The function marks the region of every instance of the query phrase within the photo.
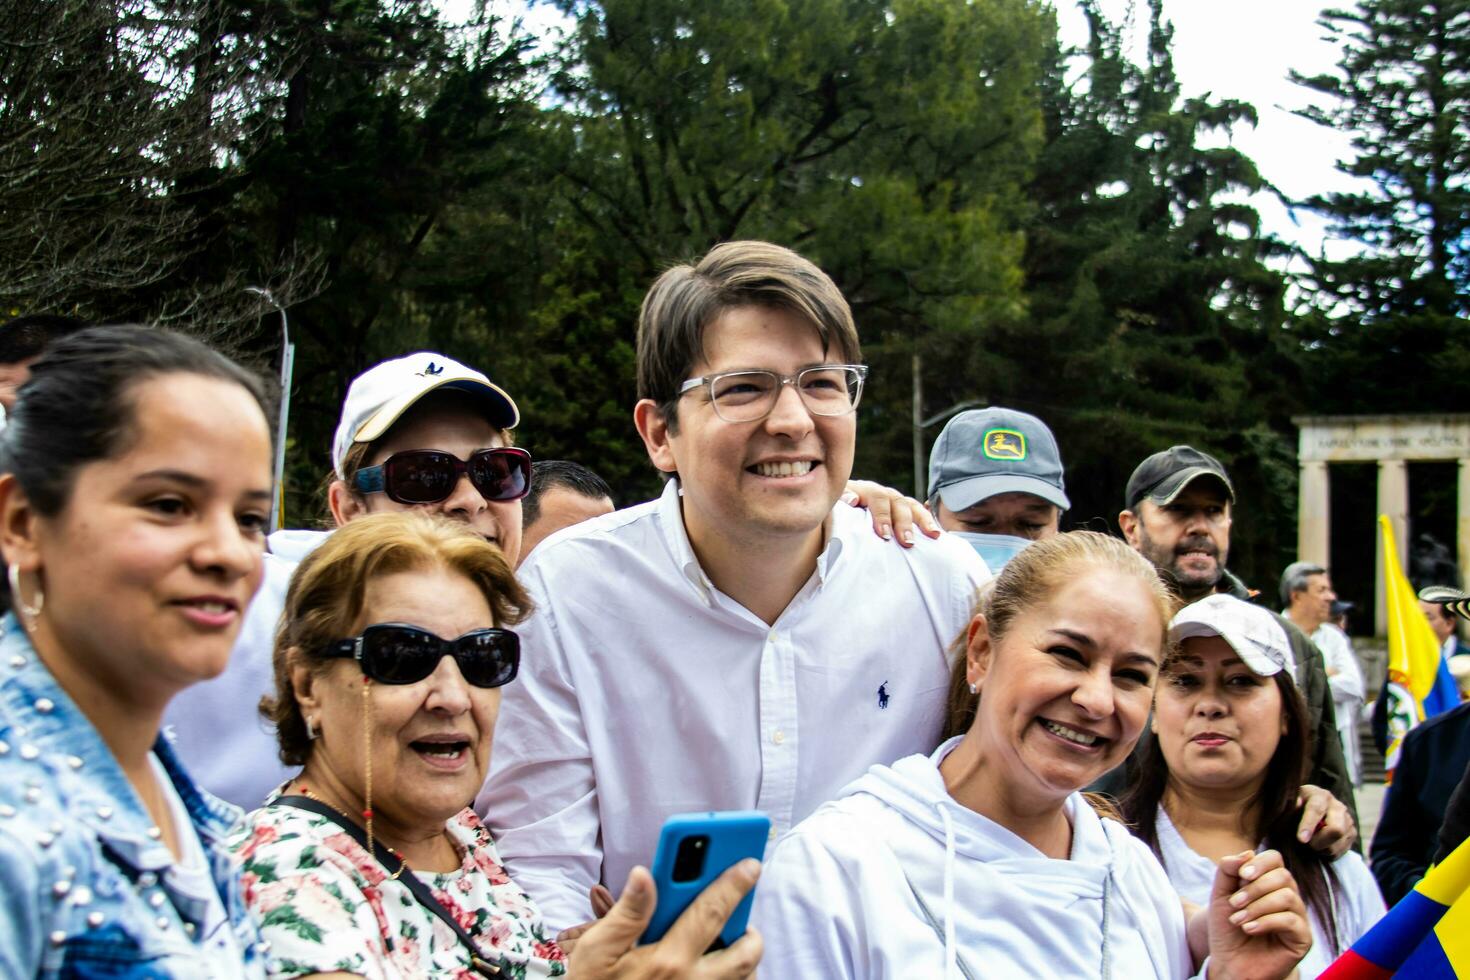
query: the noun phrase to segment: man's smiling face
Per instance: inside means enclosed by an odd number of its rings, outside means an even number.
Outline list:
[[[783,384],[771,413],[759,421],[731,423],[715,414],[707,385],[686,393],[677,404],[677,430],[649,443],[656,465],[679,474],[685,522],[692,540],[698,541],[712,534],[732,541],[804,537],[818,532],[851,475],[857,415],[820,416],[811,414],[793,386]],[[703,357],[691,367],[690,378],[737,370],[764,369],[789,377],[806,368],[842,359],[835,351],[824,351],[818,330],[806,320],[785,309],[746,305],[727,310],[705,330]]]

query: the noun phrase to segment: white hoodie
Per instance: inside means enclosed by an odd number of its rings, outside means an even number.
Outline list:
[[[1153,854],[1118,822],[1100,820],[1079,793],[1067,798],[1065,810],[1074,830],[1071,860],[1053,860],[1003,827],[955,802],[948,794],[937,766],[961,739],[955,737],[930,756],[912,755],[890,767],[876,766],[791,831],[777,846],[756,890],[755,923],[765,940],[762,978],[933,978],[990,977],[1183,978],[1193,974],[1181,902]]]

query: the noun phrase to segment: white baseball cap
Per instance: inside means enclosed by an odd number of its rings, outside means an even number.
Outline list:
[[[1263,608],[1226,594],[1215,593],[1191,604],[1179,611],[1170,623],[1170,640],[1177,643],[1192,637],[1220,636],[1228,643],[1250,670],[1260,676],[1270,676],[1290,668],[1290,675],[1295,681],[1295,665],[1286,631],[1271,612]]]
[[[333,443],[333,465],[338,477],[344,479],[343,462],[353,445],[378,440],[412,405],[431,392],[444,388],[463,391],[472,396],[483,406],[486,419],[498,428],[509,429],[518,425],[519,411],[511,397],[482,374],[441,354],[430,352],[416,352],[400,358],[381,362],[355,378],[349,387]]]

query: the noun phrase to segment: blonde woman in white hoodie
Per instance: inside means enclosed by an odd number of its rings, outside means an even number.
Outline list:
[[[775,849],[756,895],[756,921],[766,945],[763,978],[1055,977],[1168,978],[1288,977],[1311,944],[1311,933],[1294,882],[1275,852],[1243,852],[1221,860],[1207,909],[1185,908],[1152,852],[1115,820],[1100,818],[1079,790],[1128,756],[1146,721],[1176,602],[1148,562],[1117,539],[1090,532],[1074,532],[1034,544],[1008,563],[967,630],[964,657],[955,667],[967,678],[950,729],[961,732],[928,757],[914,756],[872,770],[794,829]]]

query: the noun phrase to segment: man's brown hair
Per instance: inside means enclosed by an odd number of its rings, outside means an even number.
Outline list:
[[[824,352],[833,350],[844,363],[860,362],[860,346],[850,308],[834,282],[814,264],[789,249],[768,242],[740,241],[719,244],[694,265],[682,264],[666,270],[651,287],[641,308],[637,334],[637,397],[656,402],[670,431],[677,431],[676,411],[679,385],[691,376],[692,367],[703,357],[705,330],[728,309],[755,306],[784,309],[810,322],[821,337]]]

